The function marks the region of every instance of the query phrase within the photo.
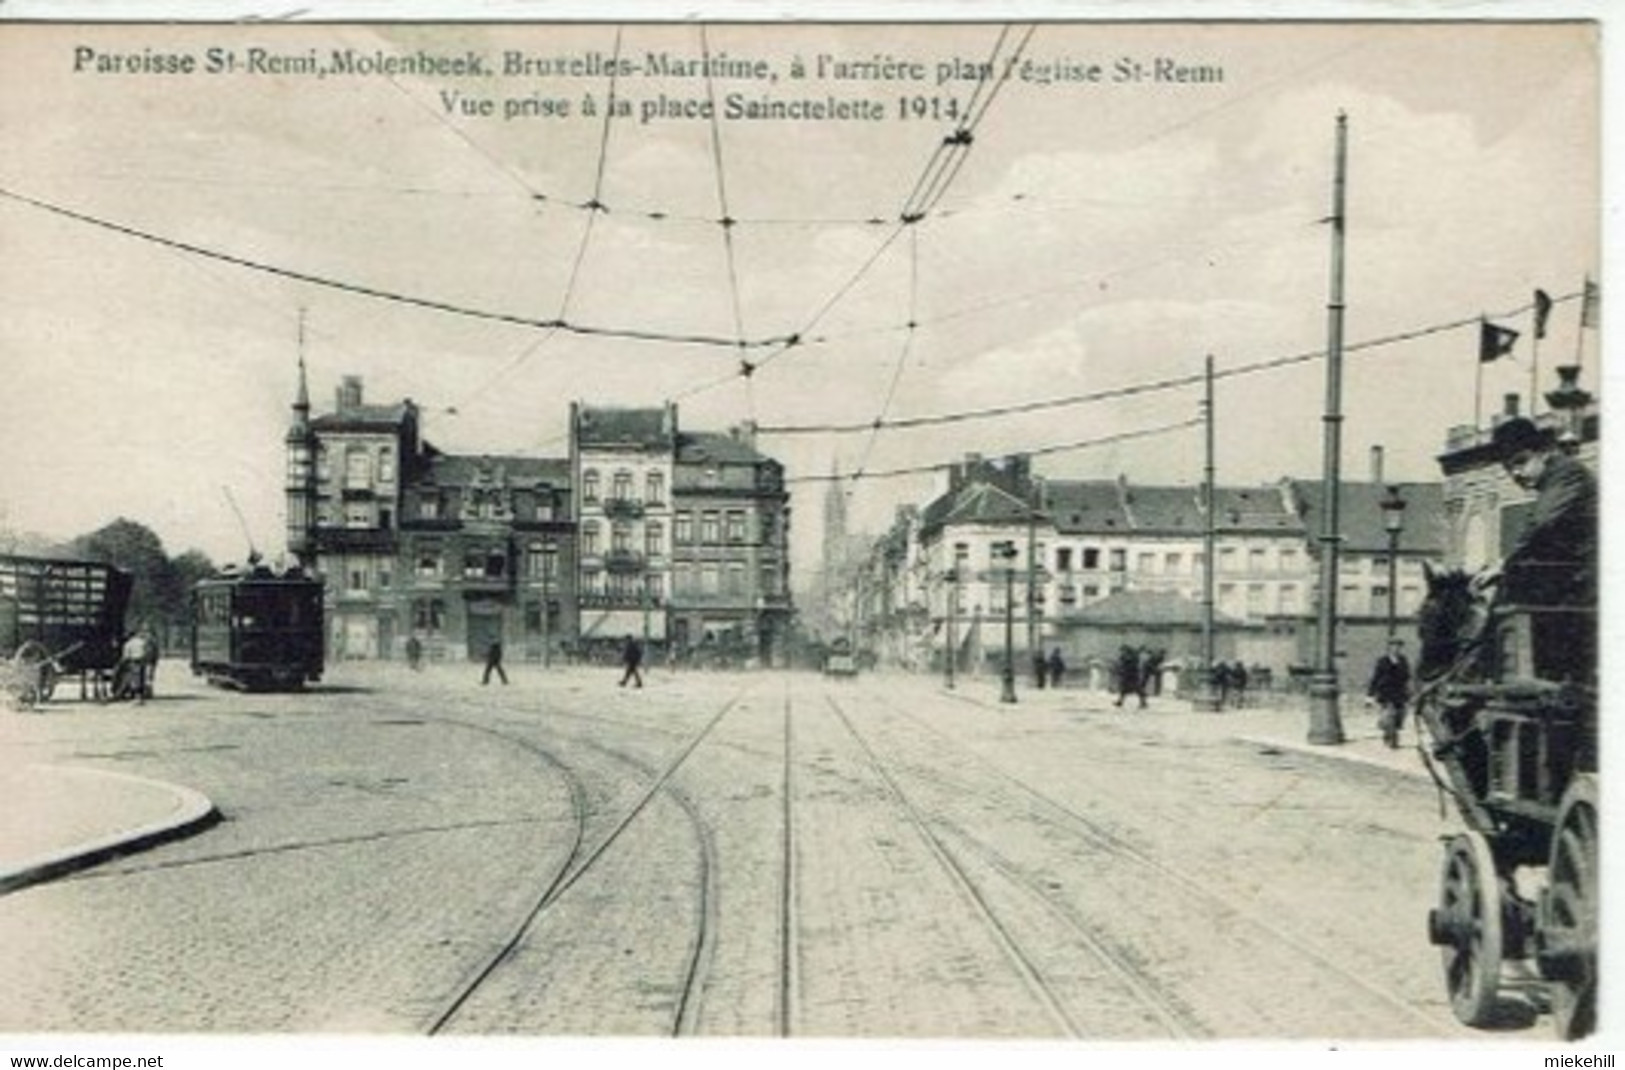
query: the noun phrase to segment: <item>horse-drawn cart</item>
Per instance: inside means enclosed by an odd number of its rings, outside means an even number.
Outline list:
[[[1440,787],[1453,798],[1468,829],[1445,842],[1439,904],[1428,916],[1429,939],[1441,948],[1446,986],[1457,1018],[1479,1028],[1497,1024],[1505,991],[1516,985],[1551,1010],[1560,1037],[1583,1037],[1595,1029],[1598,938],[1598,696],[1595,677],[1595,612],[1583,607],[1471,606],[1465,575],[1451,574],[1431,579],[1430,606],[1424,607],[1418,719],[1432,740],[1425,753]]]
[[[94,678],[99,684],[118,665],[124,632],[124,619],[131,589],[131,576],[110,565],[89,561],[0,555],[0,694],[20,708],[31,708],[51,697],[60,676],[79,675],[83,684]]]

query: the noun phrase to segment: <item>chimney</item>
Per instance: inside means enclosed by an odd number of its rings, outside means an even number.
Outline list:
[[[342,411],[358,408],[362,403],[363,392],[362,377],[354,375],[344,375],[337,390],[337,408]]]
[[[1370,449],[1370,470],[1369,479],[1373,484],[1380,485],[1384,483],[1384,448],[1380,445],[1373,445]]]

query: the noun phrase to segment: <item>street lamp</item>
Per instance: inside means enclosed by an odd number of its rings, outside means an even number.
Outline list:
[[[1406,504],[1397,485],[1390,485],[1387,489],[1387,495],[1378,502],[1383,515],[1383,521],[1388,540],[1388,581],[1387,636],[1390,641],[1395,638],[1398,591],[1397,584],[1397,560]]]
[[[1014,685],[1013,608],[1013,582],[1015,571],[1014,560],[1017,554],[1014,540],[1006,540],[993,545],[994,554],[1003,559],[1006,582],[1005,617],[1005,656],[1001,676],[1000,703],[1016,703]]]

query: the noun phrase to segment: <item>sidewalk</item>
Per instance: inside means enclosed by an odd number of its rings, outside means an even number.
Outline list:
[[[211,800],[189,788],[123,774],[82,767],[30,761],[21,755],[15,731],[0,733],[0,895],[209,827],[220,818]],[[0,718],[33,717],[41,715],[0,709]]]

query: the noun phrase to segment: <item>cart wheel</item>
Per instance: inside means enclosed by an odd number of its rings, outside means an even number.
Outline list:
[[[1597,783],[1595,774],[1577,774],[1564,794],[1552,840],[1541,932],[1542,943],[1563,950],[1565,954],[1545,960],[1553,964],[1546,971],[1554,980],[1553,997],[1554,1026],[1560,1039],[1575,1040],[1594,1032],[1598,914],[1599,816]]]
[[[1436,943],[1440,943],[1445,982],[1455,1016],[1464,1024],[1475,1027],[1488,1026],[1496,1009],[1503,955],[1503,895],[1488,840],[1479,832],[1469,832],[1453,837],[1446,845],[1441,881],[1440,905],[1433,920]]]

